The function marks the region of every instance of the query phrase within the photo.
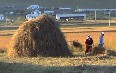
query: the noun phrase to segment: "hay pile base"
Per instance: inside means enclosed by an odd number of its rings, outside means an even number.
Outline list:
[[[99,54],[105,54],[105,48],[103,46],[103,48],[96,46],[95,46],[92,51],[93,56],[94,55]]]
[[[62,56],[71,56],[71,53],[69,49],[66,41],[64,36],[58,26],[59,25],[53,18],[49,16],[44,14],[33,20],[24,22],[19,28],[15,34],[14,34],[12,38],[11,47],[9,48],[8,55],[9,56],[14,57],[12,56],[25,57],[35,57],[39,55],[40,56],[51,56],[55,57]]]

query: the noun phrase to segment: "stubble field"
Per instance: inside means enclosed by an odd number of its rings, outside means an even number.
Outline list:
[[[11,40],[11,34],[14,34],[15,30],[14,31],[8,30],[10,31],[5,31],[4,29],[4,34],[2,30],[1,29],[0,34],[2,34],[0,37],[0,51],[5,51],[5,52],[0,52],[0,73],[116,73],[116,31],[116,27],[88,27],[80,28],[76,27],[72,28],[68,28],[64,27],[66,28],[61,28],[62,32],[63,32],[68,44],[70,44],[70,42],[74,40],[78,40],[83,46],[83,49],[85,49],[85,40],[87,36],[87,35],[91,35],[94,41],[95,46],[97,46],[98,42],[98,39],[102,30],[103,31],[105,32],[104,40],[105,38],[105,45],[106,49],[114,50],[110,52],[112,54],[108,55],[104,55],[88,56],[84,55],[84,50],[80,50],[77,48],[73,48],[69,46],[73,51],[73,53],[76,55],[73,57],[40,57],[26,58],[28,57],[20,58],[7,58],[6,53],[6,50],[10,47],[9,46]],[[10,35],[8,35],[9,33]]]

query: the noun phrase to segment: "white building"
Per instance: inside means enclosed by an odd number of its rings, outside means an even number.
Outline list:
[[[71,8],[68,8],[60,7],[59,10],[71,10]]]
[[[38,5],[32,5],[26,8],[29,9],[36,10],[40,8],[40,6]]]
[[[44,11],[44,14],[54,14],[54,11]]]
[[[41,14],[41,11],[37,10],[35,10],[30,13],[32,14]]]
[[[30,20],[34,19],[38,16],[42,14],[41,13],[39,10],[34,10],[36,11],[31,12],[31,14],[27,14],[26,16],[26,20]]]
[[[3,14],[0,14],[0,21],[4,20],[5,18]]]
[[[66,19],[64,20],[69,19],[78,19],[85,20],[86,18],[86,14],[56,14],[56,19],[59,20]]]
[[[36,17],[40,15],[36,14],[27,14],[26,17],[27,20],[31,20],[36,18]]]

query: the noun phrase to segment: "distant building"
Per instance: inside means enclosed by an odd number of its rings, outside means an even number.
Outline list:
[[[48,10],[50,11],[44,11],[44,14],[54,14],[54,11],[50,10],[52,11]]]
[[[26,16],[26,20],[30,20],[34,19],[38,16],[40,15],[36,14],[27,14]]]
[[[41,15],[41,11],[37,10],[33,11],[32,10],[31,14],[27,14],[26,16],[26,20],[30,20],[34,19],[38,16]]]
[[[40,8],[40,6],[38,5],[30,5],[32,6],[27,7],[27,9],[36,10]]]
[[[5,18],[3,14],[0,14],[0,21],[3,21]]]
[[[71,10],[71,8],[68,8],[60,7],[59,10]]]
[[[41,14],[41,11],[37,10],[35,10],[30,13],[32,14]]]
[[[59,20],[66,20],[71,19],[74,20],[72,19],[76,20],[74,19],[79,20],[85,20],[86,18],[86,14],[56,14],[56,19]]]

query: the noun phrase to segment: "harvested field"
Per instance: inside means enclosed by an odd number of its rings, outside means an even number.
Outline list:
[[[84,45],[85,45],[85,40],[88,35],[91,35],[94,41],[94,44],[97,45],[98,43],[98,39],[100,35],[101,32],[82,32],[80,33],[64,33],[65,37],[66,35],[66,40],[68,41],[77,40]],[[104,41],[105,39],[105,46],[108,48],[112,49],[116,49],[116,43],[115,45],[116,41],[116,37],[115,39],[116,33],[116,32],[105,32]]]
[[[11,36],[0,36],[0,49],[7,49],[9,46],[11,40]]]
[[[101,31],[100,33],[99,31],[106,30],[115,30],[116,27],[99,27],[99,30],[98,27],[94,27],[90,28],[86,27],[88,28],[84,27],[86,28],[80,28],[74,27],[72,28],[61,28],[62,32],[74,32],[72,33],[64,33],[65,37],[67,41],[67,42],[75,40],[77,40],[82,44],[84,45],[85,44],[85,40],[87,36],[87,35],[91,35],[94,41],[94,44],[97,45],[98,43],[98,39],[100,35]],[[105,32],[105,37],[104,35],[105,41],[105,46],[111,49],[116,49],[116,43],[115,45],[116,41],[116,37],[115,39],[116,33],[116,32],[112,32],[109,31]],[[6,33],[13,34],[14,34],[15,30],[11,31],[12,30],[4,30],[4,31],[0,31],[0,34],[2,34],[2,36],[0,36],[0,41],[1,39],[0,44],[0,48],[8,48],[7,44],[8,46],[9,44],[9,43],[11,40],[11,35],[7,36],[9,35],[6,35]],[[93,31],[94,30],[95,31],[96,31],[98,32],[90,32]],[[89,32],[85,32],[85,31],[89,31]],[[2,32],[6,32],[4,33]]]
[[[0,72],[3,73],[35,73],[85,73],[115,73],[116,71],[116,43],[115,45],[116,41],[115,35],[116,37],[116,32],[105,32],[105,46],[110,49],[113,49],[108,51],[109,56],[106,55],[106,56],[99,55],[95,56],[84,56],[82,53],[82,51],[78,51],[78,52],[82,54],[82,55],[77,56],[73,57],[69,58],[62,58],[44,57],[40,57],[34,58],[36,57],[30,58],[25,57],[23,58],[11,58],[11,59],[6,57],[6,53],[0,53]],[[84,32],[68,33],[64,33],[65,37],[68,42],[71,41],[75,40],[79,39],[78,40],[83,46],[84,48],[85,44],[84,43],[86,38],[89,33],[93,38],[95,45],[97,45],[99,34],[100,36],[100,32],[93,32],[89,31],[91,32]],[[11,40],[11,35],[9,36],[0,36],[0,44],[1,44],[0,48],[7,48],[9,47],[5,45],[9,45],[9,43]],[[88,30],[93,30],[94,28],[90,29]],[[77,29],[76,29],[76,31],[81,31]],[[65,30],[67,31],[68,30],[69,32],[69,29]],[[83,31],[85,30],[83,29],[82,29]],[[76,50],[76,49],[74,50],[75,52]],[[77,53],[76,51],[76,55],[77,55]],[[62,31],[64,31],[63,29]],[[71,29],[70,31],[72,31]],[[8,32],[7,30],[6,32]]]
[[[8,72],[13,73],[84,73],[82,72],[89,73],[115,73],[116,71],[116,57],[100,56],[93,56],[83,57],[79,56],[81,57],[64,58],[56,58],[48,57],[28,58],[27,57],[23,58],[14,58],[10,59],[2,55],[0,55],[0,72],[3,73],[10,73]]]

